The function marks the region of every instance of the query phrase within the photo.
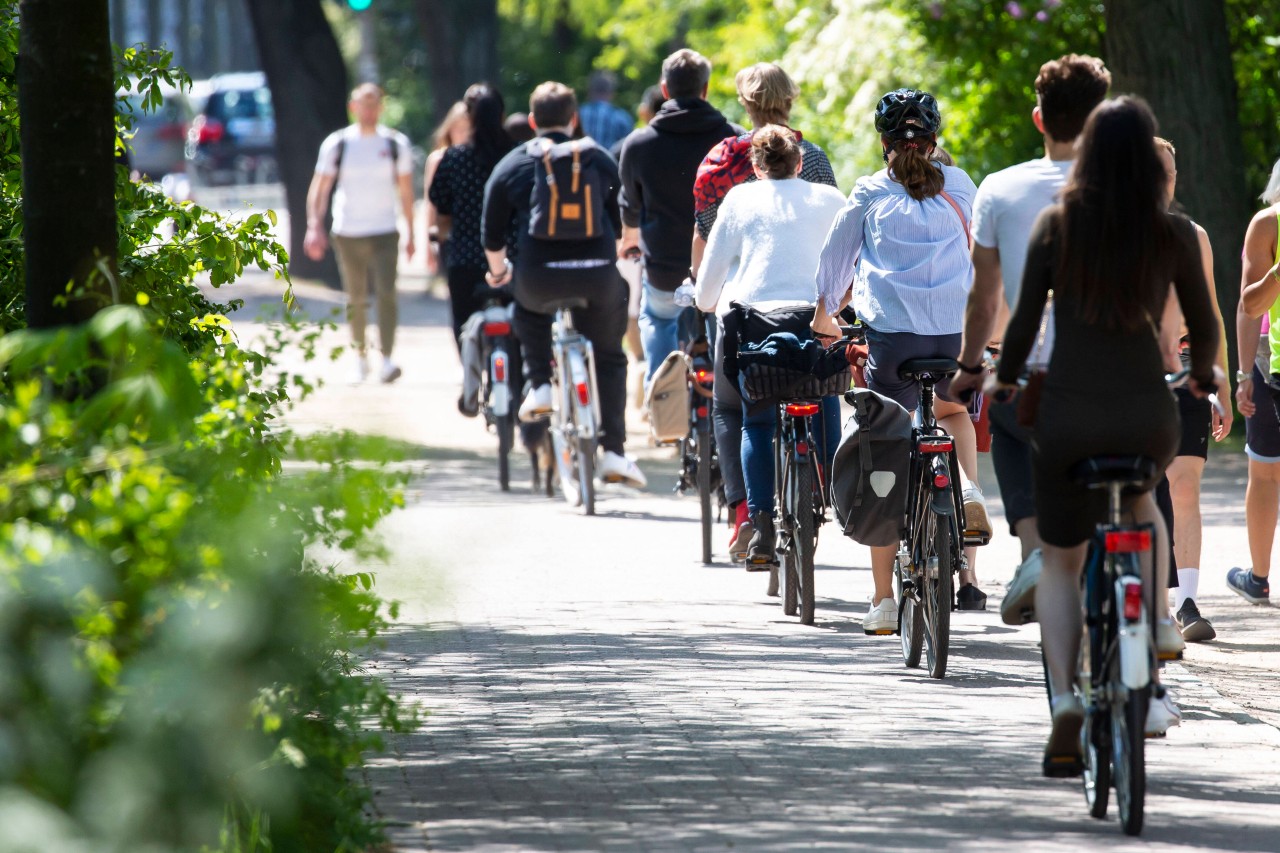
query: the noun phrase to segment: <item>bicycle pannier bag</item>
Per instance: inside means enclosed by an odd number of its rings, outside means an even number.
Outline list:
[[[834,458],[832,470],[832,488],[835,513],[847,536],[866,546],[887,546],[899,543],[905,520],[912,436],[911,416],[899,403],[868,389],[851,390],[854,412],[848,420]]]
[[[597,157],[608,156],[591,140],[574,140],[558,143],[544,137],[528,142],[527,152],[537,160],[535,185],[532,192],[529,234],[535,238],[549,240],[583,240],[600,236],[604,227],[606,181],[597,163]]]
[[[645,394],[645,406],[649,416],[650,433],[656,443],[671,443],[685,438],[689,431],[690,419],[688,376],[690,365],[689,357],[680,351],[674,351],[667,356],[655,373]]]

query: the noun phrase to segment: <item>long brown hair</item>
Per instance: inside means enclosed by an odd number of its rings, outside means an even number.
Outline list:
[[[890,149],[896,152],[890,171],[891,178],[902,185],[913,199],[920,201],[937,196],[945,186],[944,172],[929,158],[936,145],[936,136],[929,134],[919,134],[910,139],[893,139],[888,136],[882,136],[882,144],[886,146],[886,159]]]
[[[1156,149],[1156,120],[1147,104],[1138,97],[1124,96],[1101,103],[1089,116],[1078,143],[1077,158],[1062,197],[1062,236],[1058,267],[1058,287],[1063,291],[1078,290],[1085,319],[1106,329],[1133,332],[1149,323],[1168,289],[1168,276],[1162,273],[1176,238],[1166,208],[1166,173]]]

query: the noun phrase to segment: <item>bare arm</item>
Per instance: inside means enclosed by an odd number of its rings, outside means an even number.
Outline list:
[[[1277,241],[1280,237],[1277,231],[1277,221],[1274,208],[1269,208],[1255,215],[1248,228],[1244,243],[1241,289],[1241,299],[1237,307],[1236,326],[1240,371],[1250,376],[1237,385],[1236,400],[1240,412],[1247,417],[1254,415],[1252,368],[1257,355],[1261,328],[1260,315],[1266,311],[1267,306],[1256,312],[1248,311],[1245,304],[1245,294],[1249,286],[1265,276],[1277,253]]]
[[[443,157],[443,151],[438,149],[428,155],[424,169],[423,184],[425,231],[427,241],[427,262],[428,272],[435,274],[438,270],[438,249],[436,244],[431,241],[431,236],[434,232],[441,243],[447,238],[447,228],[443,226],[438,210],[430,199],[430,189],[439,165]]]
[[[1220,334],[1218,362],[1224,377],[1229,376],[1228,367],[1229,357],[1225,325],[1218,302],[1213,273],[1213,256],[1212,247],[1206,231],[1197,224],[1196,229],[1201,251],[1201,257],[1206,284],[1211,306]],[[1220,415],[1215,408],[1212,414],[1213,437],[1218,441],[1224,440],[1230,432],[1233,419],[1231,407],[1224,404],[1225,415]]]
[[[407,235],[404,246],[406,258],[412,258],[416,249],[413,205],[414,203],[412,177],[409,173],[398,176],[399,191],[402,209],[407,228]]]
[[[1251,317],[1258,317],[1267,312],[1280,294],[1280,264],[1275,264],[1277,232],[1276,215],[1274,209],[1270,208],[1254,216],[1246,233],[1245,244],[1241,307]]]
[[[697,271],[701,266],[708,242],[702,238],[696,226],[695,225],[691,248],[691,270]]]
[[[982,360],[987,343],[1003,333],[1003,329],[997,330],[997,323],[1004,298],[1004,288],[998,248],[985,247],[975,243],[972,252],[975,274],[973,287],[967,300],[961,360],[965,364],[972,365]]]
[[[309,186],[306,205],[307,217],[307,227],[304,239],[304,252],[313,260],[320,261],[328,247],[328,239],[324,231],[324,222],[336,176],[316,172]]]

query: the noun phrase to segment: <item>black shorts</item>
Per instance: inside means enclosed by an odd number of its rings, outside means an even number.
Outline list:
[[[1253,383],[1253,401],[1255,405],[1255,415],[1246,418],[1246,453],[1251,460],[1267,463],[1280,462],[1280,423],[1268,384],[1268,378],[1255,362],[1252,373]]]
[[[1180,387],[1175,389],[1181,425],[1181,439],[1176,455],[1206,459],[1212,423],[1212,408],[1208,399],[1196,398],[1188,389]]]

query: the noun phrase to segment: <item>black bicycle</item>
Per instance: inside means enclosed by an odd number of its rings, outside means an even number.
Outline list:
[[[826,522],[829,490],[825,470],[819,463],[825,436],[815,435],[811,420],[821,412],[821,401],[812,399],[797,398],[784,400],[777,405],[775,491],[779,517],[777,528],[778,571],[782,578],[784,614],[791,616],[799,613],[801,624],[813,625],[815,605],[814,561],[820,526]],[[776,594],[777,575],[771,573],[772,594]]]
[[[899,627],[904,661],[909,668],[918,667],[924,653],[929,676],[940,679],[945,676],[949,653],[950,618],[954,604],[955,576],[964,566],[963,508],[960,477],[954,439],[938,425],[933,410],[936,384],[958,372],[959,362],[950,358],[917,358],[901,363],[899,377],[919,383],[920,401],[914,417],[908,485],[907,510],[894,578],[899,607]]]
[[[689,416],[689,431],[680,444],[681,454],[681,471],[676,490],[682,494],[695,490],[699,499],[701,519],[701,558],[704,566],[712,563],[712,536],[714,523],[719,520],[726,505],[718,454],[712,426],[712,417],[714,369],[710,344],[705,333],[696,337],[688,346],[689,367],[688,372]]]

